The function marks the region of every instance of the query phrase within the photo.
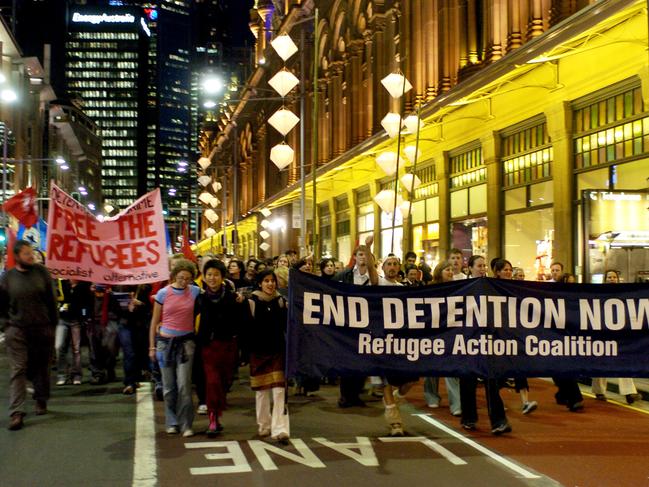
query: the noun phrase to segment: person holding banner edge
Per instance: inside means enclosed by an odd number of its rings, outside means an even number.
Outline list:
[[[370,247],[373,241],[373,237],[371,236],[366,239],[365,244],[357,247],[352,254],[355,261],[354,266],[349,267],[335,275],[333,280],[350,284],[363,285],[378,285],[378,274],[376,270],[374,257],[371,252]],[[365,406],[365,403],[360,399],[359,395],[363,390],[365,382],[365,377],[351,377],[347,376],[340,379],[340,397],[338,403],[339,408],[345,408],[357,406]]]
[[[178,259],[171,272],[171,284],[160,290],[155,297],[149,336],[149,357],[159,363],[161,369],[165,407],[166,433],[171,434],[182,432],[183,437],[190,437],[194,435],[192,428],[194,414],[192,400],[192,368],[195,349],[194,320],[195,303],[200,293],[200,289],[192,283],[196,273],[196,267],[190,260]]]
[[[488,412],[492,428],[491,430],[492,434],[499,435],[513,431],[506,417],[503,401],[500,396],[498,379],[485,378],[484,383]],[[476,429],[476,425],[478,418],[476,398],[477,380],[477,376],[465,376],[460,378],[460,393],[462,414],[461,417],[461,425],[466,430],[472,431]],[[470,278],[486,277],[486,262],[483,256],[477,255],[472,255],[468,262],[470,274]]]

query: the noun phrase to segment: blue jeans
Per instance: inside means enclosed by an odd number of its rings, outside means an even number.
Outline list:
[[[176,426],[182,431],[192,428],[194,413],[192,398],[192,368],[195,351],[195,343],[193,339],[187,339],[180,345],[177,353],[171,354],[171,359],[167,363],[165,359],[169,354],[169,349],[172,343],[170,340],[158,338],[157,343],[156,357],[161,370],[165,408],[165,421],[167,427]]]
[[[143,361],[142,356],[144,338],[143,335],[143,329],[128,323],[127,320],[120,320],[118,330],[119,341],[122,349],[123,357],[124,379],[124,385],[129,386],[135,386],[141,379],[142,365]]]
[[[445,380],[447,390],[450,412],[455,415],[461,411],[460,392],[459,378],[447,378]],[[424,395],[427,405],[435,404],[439,405],[441,398],[440,398],[438,389],[439,385],[439,377],[426,377],[424,381]]]
[[[65,380],[69,378],[73,380],[81,380],[82,375],[80,345],[81,347],[81,324],[77,321],[71,321],[60,319],[55,330],[55,348],[57,360],[57,372],[58,380]],[[68,369],[67,353],[69,344],[71,344],[72,352],[72,366]]]

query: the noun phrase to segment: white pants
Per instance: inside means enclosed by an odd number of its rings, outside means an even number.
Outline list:
[[[620,395],[637,394],[636,388],[632,378],[618,378],[619,393]],[[592,393],[597,394],[605,394],[607,389],[607,378],[592,378]]]
[[[257,422],[260,434],[269,430],[272,437],[276,437],[282,433],[290,435],[288,408],[284,414],[285,406],[285,388],[281,387],[273,387],[275,388],[256,391],[256,412]],[[271,413],[271,393],[272,395],[272,416]]]

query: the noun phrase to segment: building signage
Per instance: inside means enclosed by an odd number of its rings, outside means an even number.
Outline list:
[[[72,18],[72,22],[79,23],[90,23],[96,25],[103,23],[135,23],[135,17],[130,14],[109,14],[105,13],[97,14],[82,14],[78,12],[74,12]]]
[[[140,18],[141,25],[144,31],[149,37],[151,36],[151,32],[147,25],[146,20],[145,22],[144,18]]]

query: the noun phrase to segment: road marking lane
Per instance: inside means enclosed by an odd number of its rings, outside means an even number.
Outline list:
[[[423,444],[432,450],[435,451],[445,458],[454,465],[465,465],[468,463],[457,456],[436,442],[426,437],[379,437],[379,441],[386,443],[411,442],[417,442]]]
[[[155,433],[154,408],[151,391],[151,382],[145,382],[137,391],[136,398],[137,402],[136,409],[136,427],[133,472],[133,487],[155,487],[157,484],[157,467]]]
[[[444,432],[468,445],[499,463],[505,467],[512,470],[526,479],[538,479],[542,477],[525,469],[506,458],[494,452],[473,440],[455,431],[439,421],[434,419],[426,414],[413,414],[413,415],[434,426]]]
[[[649,414],[649,410],[636,406],[630,405],[610,397],[607,398],[606,402],[619,406],[638,412],[645,414]],[[581,391],[582,395],[586,396],[590,398],[596,399],[596,396],[592,393]],[[641,404],[643,400],[638,400]]]

